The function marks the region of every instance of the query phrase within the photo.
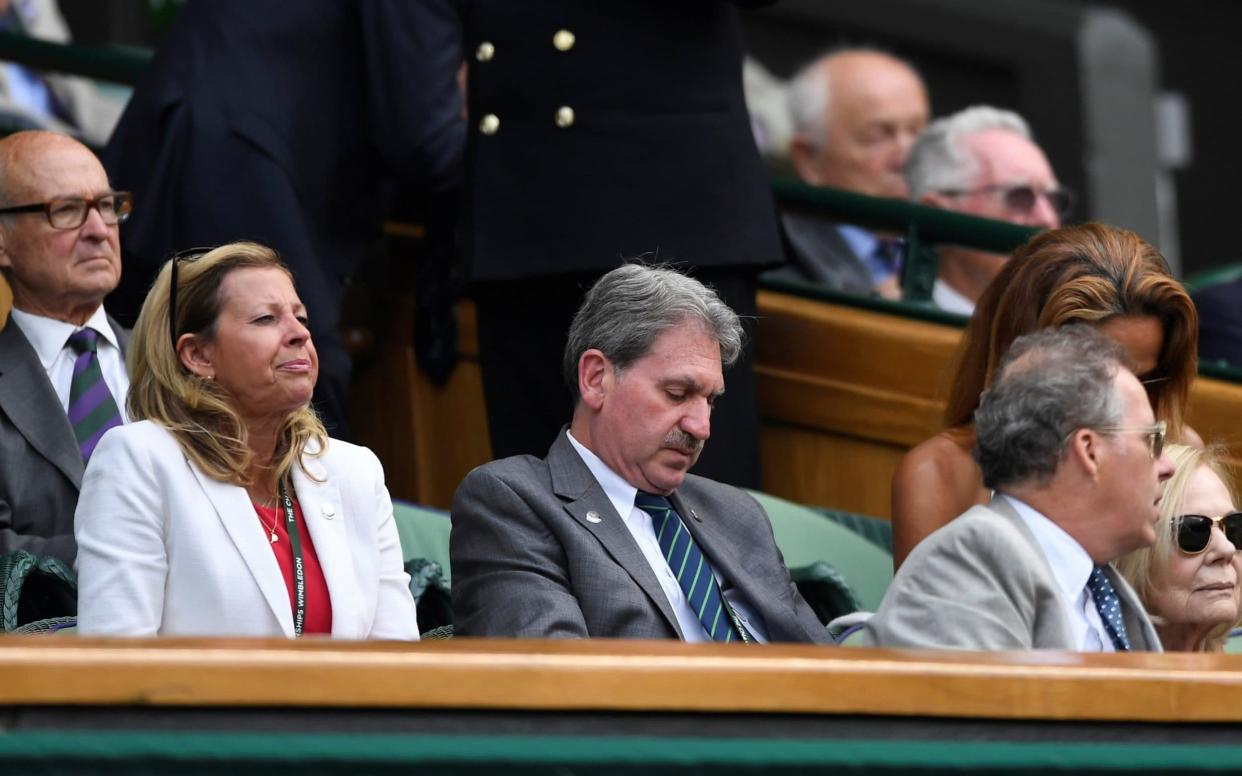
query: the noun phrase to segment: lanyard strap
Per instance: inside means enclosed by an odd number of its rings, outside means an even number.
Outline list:
[[[294,623],[295,637],[302,636],[305,617],[306,591],[303,558],[299,532],[292,500],[283,477],[279,484],[279,493],[284,509],[286,524],[292,555],[292,566],[294,581]]]

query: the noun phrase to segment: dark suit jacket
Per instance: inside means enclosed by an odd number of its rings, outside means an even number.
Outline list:
[[[10,321],[0,332],[0,555],[21,548],[37,555],[51,555],[73,564],[77,552],[72,529],[84,467],[77,441],[64,409],[36,353],[18,326]],[[128,346],[129,331],[109,319],[123,351]]]
[[[779,262],[781,251],[772,196],[752,135],[741,84],[742,43],[735,4],[709,0],[461,0],[468,69],[470,127],[467,136],[467,187],[468,249],[475,281],[499,281],[574,272],[606,271],[637,255],[701,266],[759,266]],[[573,32],[576,41],[568,51],[552,45],[558,29]],[[499,129],[492,135],[481,134],[478,124],[487,113],[499,117]],[[555,119],[561,106],[573,109],[573,126],[559,127]],[[491,60],[479,61],[475,52],[485,41],[495,48]]]
[[[466,636],[680,638],[671,606],[647,560],[597,481],[562,431],[543,460],[521,455],[490,463],[472,471],[455,493],[450,544],[455,632]],[[828,634],[791,582],[765,512],[752,498],[735,488],[691,475],[670,498],[698,544],[721,577],[724,590],[735,588],[764,620],[770,641],[829,642]],[[586,519],[590,511],[602,518],[598,523]]]
[[[783,214],[782,224],[787,242],[788,264],[765,273],[767,277],[811,283],[846,292],[869,296],[874,295],[874,285],[870,270],[865,263],[854,251],[839,230],[837,223],[820,219],[789,214]]]
[[[461,96],[455,76],[461,57],[456,17],[447,2],[300,0],[296,4],[265,0],[215,0],[185,6],[146,71],[102,156],[112,184],[135,193],[134,213],[121,230],[126,272],[108,305],[124,322],[131,323],[161,262],[174,250],[249,238],[277,249],[292,269],[319,353],[321,372],[316,405],[338,424],[344,420],[349,361],[339,339],[339,311],[346,284],[367,250],[378,240],[393,186],[398,182],[414,191],[451,186],[459,172],[464,129],[460,119]]]
[[[1199,358],[1211,360],[1223,360],[1234,366],[1242,366],[1242,279],[1209,287],[1193,294],[1193,299],[1199,315]]]

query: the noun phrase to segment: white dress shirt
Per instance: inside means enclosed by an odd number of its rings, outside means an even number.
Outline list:
[[[1004,495],[1031,531],[1050,566],[1060,589],[1062,601],[1066,611],[1074,641],[1080,651],[1101,652],[1114,652],[1115,648],[1107,632],[1086,584],[1094,568],[1094,563],[1082,546],[1053,521],[1020,500],[1008,495]]]
[[[81,328],[91,328],[99,334],[97,352],[103,378],[117,405],[123,422],[128,422],[125,405],[129,382],[118,338],[113,330],[101,305],[82,327],[77,327],[69,323],[31,314],[15,308],[11,309],[10,320],[17,324],[34,349],[49,378],[59,400],[67,414],[74,364],[78,355],[67,343],[70,335]]]
[[[591,451],[582,445],[567,431],[566,436],[603,490],[635,540],[658,580],[671,606],[685,641],[690,642],[708,641],[708,637],[701,622],[688,602],[685,593],[665,558],[657,537],[651,516],[635,506],[638,489],[615,472]],[[722,591],[724,597],[750,635],[760,643],[767,643],[766,627],[757,612],[737,595],[736,589],[725,590],[719,575],[704,554],[705,560]]]
[[[938,277],[933,284],[932,301],[938,307],[946,311],[967,316],[972,316],[975,306],[973,302],[950,286]]]

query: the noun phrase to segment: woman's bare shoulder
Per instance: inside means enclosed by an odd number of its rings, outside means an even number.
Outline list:
[[[979,487],[979,469],[971,454],[970,437],[959,432],[947,431],[925,440],[910,450],[899,463],[895,479],[913,478],[920,481],[931,477],[938,483],[968,486],[973,490]]]

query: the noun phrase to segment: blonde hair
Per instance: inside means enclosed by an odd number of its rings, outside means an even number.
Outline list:
[[[1181,514],[1190,480],[1200,467],[1206,467],[1219,478],[1228,492],[1232,503],[1236,503],[1236,496],[1233,482],[1222,462],[1222,450],[1214,447],[1204,448],[1175,444],[1165,447],[1165,453],[1174,464],[1174,472],[1165,484],[1159,508],[1159,520],[1156,526],[1156,540],[1153,546],[1137,550],[1116,561],[1115,566],[1135,590],[1146,608],[1153,623],[1160,625],[1166,621],[1152,612],[1148,604],[1153,594],[1159,591],[1165,583],[1165,577],[1172,555],[1177,551],[1173,520]],[[1213,630],[1200,648],[1203,652],[1219,647],[1236,623],[1227,623]]]
[[[169,321],[170,280],[173,260],[163,266],[144,302],[128,350],[128,367],[131,383],[126,407],[132,420],[151,420],[170,430],[186,454],[204,473],[216,480],[243,486],[251,484],[252,452],[248,444],[248,430],[230,396],[217,384],[186,370],[173,346]],[[293,277],[274,250],[252,242],[234,242],[211,250],[197,258],[182,260],[178,264],[177,317],[173,329],[178,335],[195,334],[210,342],[215,336],[216,322],[224,301],[221,290],[226,275],[243,268],[275,268]],[[288,476],[295,462],[310,476],[303,463],[303,454],[320,454],[327,446],[327,432],[309,405],[298,408],[285,419],[278,430],[271,468],[278,478]],[[307,448],[314,441],[314,451]]]

